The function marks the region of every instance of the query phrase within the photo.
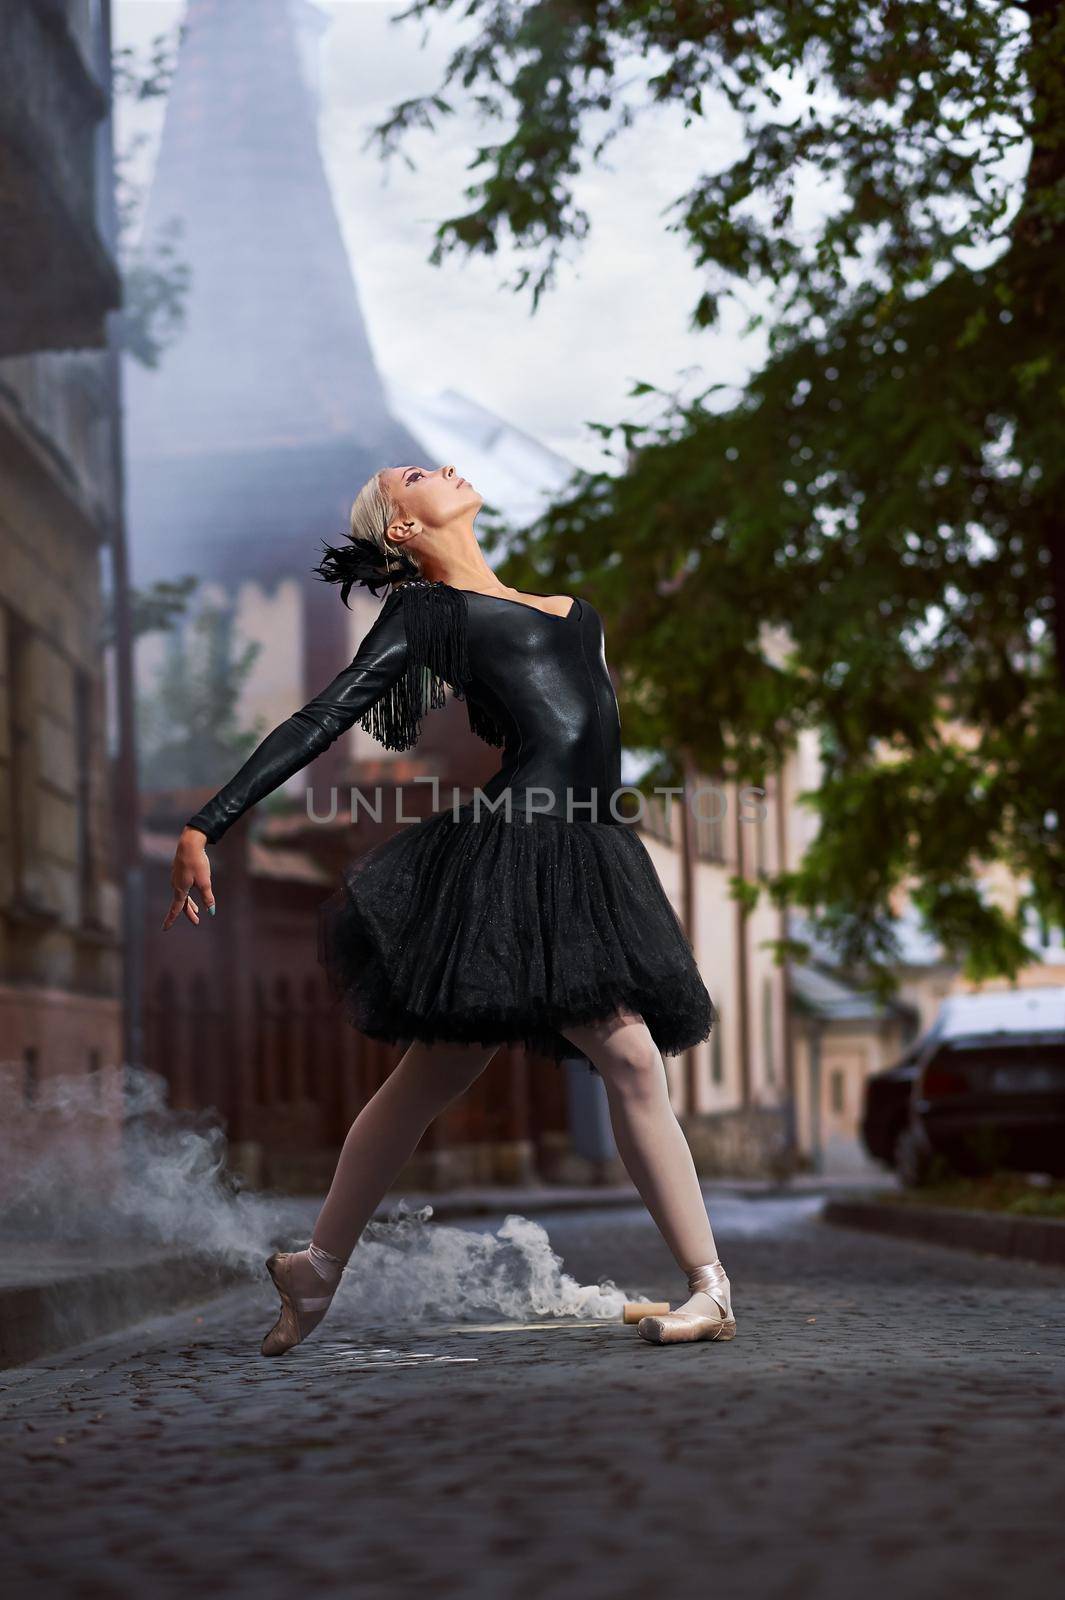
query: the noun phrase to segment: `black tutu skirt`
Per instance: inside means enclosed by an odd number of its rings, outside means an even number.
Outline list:
[[[520,1045],[558,1062],[584,1054],[559,1031],[563,1026],[605,1020],[621,1004],[641,1014],[662,1055],[673,1055],[708,1038],[717,1013],[696,966],[691,946],[634,826],[538,816],[512,818],[463,805],[403,827],[344,868],[340,885],[319,908],[318,955],[332,993],[355,1027],[371,1038],[404,1044],[414,1041]]]

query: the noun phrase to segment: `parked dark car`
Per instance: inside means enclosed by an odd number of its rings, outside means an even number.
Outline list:
[[[1000,1168],[1065,1176],[1065,986],[1036,987],[948,996],[932,1025],[897,1064],[867,1080],[861,1134],[872,1157],[895,1167],[904,1183],[915,1186],[927,1181],[937,1163],[943,1169],[973,1176]]]
[[[1065,1176],[1065,1035],[1039,1032],[1000,1039],[977,1035],[942,1042],[919,1071],[912,1104],[912,1135],[917,1145],[924,1144],[929,1158],[938,1153],[953,1170],[974,1176],[1000,1168]]]
[[[922,1044],[920,1040],[896,1063],[871,1075],[865,1082],[860,1133],[866,1149],[872,1158],[890,1167],[897,1167],[899,1159],[899,1142],[909,1124],[912,1089],[917,1076]]]

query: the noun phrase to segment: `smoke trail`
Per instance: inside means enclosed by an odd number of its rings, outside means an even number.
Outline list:
[[[27,1097],[21,1064],[4,1063],[0,1071],[0,1172],[4,1173],[0,1215],[0,1239],[45,1241],[85,1246],[159,1245],[208,1255],[232,1268],[257,1269],[276,1236],[284,1232],[283,1199],[243,1192],[239,1176],[226,1169],[226,1135],[215,1111],[179,1111],[167,1105],[167,1084],[160,1075],[140,1068],[102,1069],[96,1074],[47,1076]]]
[[[539,1317],[619,1318],[624,1300],[636,1297],[621,1291],[610,1279],[599,1285],[583,1285],[563,1270],[562,1260],[541,1223],[511,1212],[494,1234],[431,1222],[432,1204],[411,1211],[401,1199],[386,1222],[370,1222],[353,1257],[337,1300],[350,1299],[372,1308],[374,1320],[422,1322],[443,1317],[456,1322],[492,1315],[516,1321]]]
[[[167,1084],[160,1075],[139,1068],[46,1078],[28,1100],[21,1062],[0,1064],[0,1242],[23,1245],[30,1241],[122,1256],[138,1250],[194,1253],[237,1275],[263,1279],[265,1258],[273,1248],[298,1248],[306,1243],[305,1210],[284,1195],[248,1190],[228,1167],[225,1130],[215,1110],[177,1111],[167,1104]],[[336,1303],[350,1298],[378,1321],[466,1320],[492,1315],[514,1320],[547,1316],[618,1317],[626,1295],[612,1283],[581,1285],[567,1273],[541,1224],[512,1212],[494,1234],[431,1221],[433,1206],[414,1208],[400,1197],[386,1217],[370,1221],[349,1264]]]

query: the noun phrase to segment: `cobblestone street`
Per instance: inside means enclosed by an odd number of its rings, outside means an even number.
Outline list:
[[[732,1343],[653,1347],[622,1322],[520,1326],[434,1322],[381,1327],[360,1319],[357,1294],[347,1294],[305,1346],[273,1362],[257,1352],[277,1305],[269,1281],[0,1376],[0,1429],[4,1450],[5,1591],[13,1596],[287,1596],[331,1593],[617,1600],[619,1596],[895,1597],[1045,1595],[1065,1593],[1065,1334],[1061,1272],[831,1228],[819,1219],[820,1200],[711,1198],[711,1214],[732,1286],[739,1333]],[[540,1216],[569,1273],[586,1285],[612,1280],[626,1295],[683,1299],[683,1285],[651,1223],[640,1209]],[[503,1217],[446,1226],[491,1233]]]

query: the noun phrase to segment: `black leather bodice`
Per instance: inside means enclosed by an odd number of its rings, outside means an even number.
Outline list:
[[[470,704],[471,724],[495,725],[503,739],[501,767],[481,788],[487,805],[505,815],[505,793],[510,790],[510,814],[516,821],[543,816],[616,825],[609,800],[620,785],[620,716],[607,666],[602,618],[588,602],[575,597],[566,616],[556,616],[528,603],[437,585],[431,587],[465,597],[463,612],[469,675],[460,690]],[[249,808],[309,763],[376,705],[409,672],[410,653],[408,616],[398,591],[390,594],[350,664],[321,693],[268,734],[231,781],[188,821],[213,843]]]
[[[489,802],[510,789],[513,816],[558,816],[571,820],[614,822],[608,798],[620,785],[620,721],[617,701],[607,668],[602,620],[590,604],[576,597],[566,617],[553,616],[521,602],[473,593],[469,597],[469,652],[473,675],[466,696],[486,706],[506,735],[500,770],[481,787]]]

